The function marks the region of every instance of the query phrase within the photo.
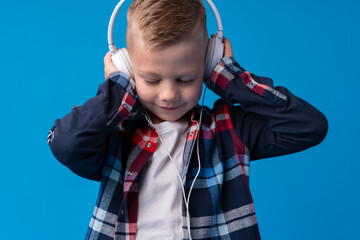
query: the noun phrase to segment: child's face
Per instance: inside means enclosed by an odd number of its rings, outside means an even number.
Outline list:
[[[180,119],[196,105],[201,96],[204,71],[204,64],[205,52],[202,40],[200,36],[198,39],[186,40],[171,46],[159,49],[151,50],[145,50],[143,42],[138,38],[133,38],[132,45],[129,52],[133,68],[137,94],[140,101],[149,112],[151,118],[154,123],[159,123],[163,121],[175,121]]]

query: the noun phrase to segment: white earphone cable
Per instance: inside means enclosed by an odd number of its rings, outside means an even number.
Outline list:
[[[181,184],[181,188],[183,197],[184,200],[187,213],[188,213],[188,206],[186,198],[185,190],[183,184],[184,186],[182,179],[174,161],[167,147],[162,139],[160,135],[158,135],[158,137],[161,143],[164,147],[166,151],[166,152],[170,159],[174,167],[179,180]],[[149,124],[155,129],[154,125],[148,114],[146,109],[144,108],[145,113],[145,117]],[[190,239],[191,240],[191,236]],[[189,234],[190,236],[190,233]]]
[[[196,140],[197,142],[197,154],[198,166],[198,170],[191,185],[188,196],[187,202],[187,206],[189,206],[190,196],[196,180],[197,179],[201,169],[201,165],[199,149],[199,144],[200,134],[202,119],[203,109],[205,96],[207,88],[208,87],[205,87],[202,103],[199,120],[198,127],[198,135]],[[189,238],[191,240],[192,240],[191,234],[190,223],[190,219],[189,208],[187,208],[187,215],[186,215]]]
[[[184,187],[184,184],[179,172],[173,159],[167,147],[162,139],[160,135],[158,135],[159,139],[161,143],[164,147],[176,171],[176,173],[181,184],[182,194],[183,192],[183,197],[186,209],[186,219],[188,231],[189,239],[192,240],[191,233],[190,223],[189,204],[191,193],[195,183],[196,179],[197,179],[201,169],[201,163],[200,159],[199,146],[200,132],[202,120],[203,109],[205,96],[207,88],[205,87],[200,114],[198,125],[198,135],[196,140],[197,150],[198,169],[190,188],[187,200]],[[149,124],[155,129],[154,125],[151,120],[146,109],[144,108],[145,113],[145,117]]]

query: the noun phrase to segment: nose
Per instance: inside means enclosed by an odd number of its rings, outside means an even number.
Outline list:
[[[173,101],[177,101],[179,97],[179,94],[177,86],[170,81],[164,81],[159,90],[159,99],[163,101],[167,101],[169,102]]]

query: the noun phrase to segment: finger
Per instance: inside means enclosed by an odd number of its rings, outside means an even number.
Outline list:
[[[104,58],[104,62],[106,62],[111,61],[111,57],[112,55],[110,51],[108,52],[107,53]]]
[[[233,57],[233,53],[232,46],[229,39],[228,39],[224,37],[223,39],[224,47],[224,52],[223,57]]]

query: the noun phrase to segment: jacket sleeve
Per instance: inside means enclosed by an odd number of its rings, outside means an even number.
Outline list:
[[[215,69],[210,80],[206,81],[206,85],[225,100],[231,106],[230,116],[234,129],[242,142],[249,148],[251,156],[251,160],[278,156],[292,153],[300,151],[318,144],[325,138],[328,129],[328,125],[326,117],[309,103],[295,96],[287,89],[283,87],[273,87],[273,81],[269,78],[256,76],[246,71],[231,57],[227,57],[222,59]]]
[[[100,180],[106,151],[107,137],[112,131],[117,124],[121,124],[124,119],[128,116],[135,104],[135,85],[132,79],[125,74],[120,72],[114,72],[109,75],[107,80],[99,86],[98,91],[96,96],[88,100],[81,106],[77,106],[73,107],[72,111],[61,119],[57,119],[54,125],[48,135],[48,143],[54,156],[63,164],[75,173],[83,177],[94,180]]]

